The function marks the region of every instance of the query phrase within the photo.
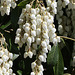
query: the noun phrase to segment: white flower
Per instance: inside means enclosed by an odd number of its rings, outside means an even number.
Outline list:
[[[50,19],[47,20],[48,25],[52,24],[52,20]]]
[[[26,23],[25,26],[28,27],[31,25],[28,23]]]
[[[14,70],[10,69],[8,70],[9,74],[12,74],[14,72],[12,71]]]
[[[0,51],[0,57],[2,57],[4,53],[3,51]]]
[[[56,32],[56,29],[54,28],[51,29],[53,34],[54,33]]]
[[[49,37],[47,33],[43,33],[43,38],[48,39]]]
[[[57,45],[57,39],[55,38],[53,38],[53,44],[56,45]]]
[[[63,30],[63,26],[61,25],[59,25],[58,28],[59,31],[62,31]]]
[[[36,38],[36,42],[38,46],[41,42],[41,39],[40,38]]]
[[[32,30],[31,33],[31,35],[35,37],[36,35],[36,31]]]
[[[46,53],[42,52],[42,56],[43,55],[45,59],[44,58],[44,61],[47,57]]]
[[[0,59],[0,65],[4,62],[2,61],[4,60]]]
[[[34,24],[31,26],[33,30],[36,30],[36,25]]]
[[[61,37],[57,36],[57,41],[60,42],[60,38]]]
[[[31,14],[36,14],[36,9],[32,8],[31,10]]]
[[[35,42],[35,38],[32,36],[31,35],[32,42]]]
[[[8,56],[4,55],[3,54],[2,59],[5,63],[9,58]]]
[[[28,39],[26,38],[30,35],[28,33],[24,33],[24,39]]]
[[[11,3],[12,8],[15,8],[16,7],[16,3],[14,2]]]
[[[37,25],[40,25],[42,23],[42,19],[37,19]]]
[[[32,71],[30,75],[35,75],[34,71],[33,73]]]
[[[23,23],[23,19],[19,19],[18,24],[22,24]]]
[[[11,68],[13,66],[13,62],[11,60],[9,62]]]
[[[0,39],[3,45],[5,42],[5,38],[2,38]]]
[[[51,45],[48,45],[47,47],[50,52],[51,50]]]
[[[57,9],[54,9],[52,10],[54,14],[57,14]]]
[[[42,34],[41,33],[41,29],[39,28],[37,28],[36,33],[38,35]]]
[[[43,73],[44,72],[40,71],[39,70],[38,75],[43,75]]]
[[[46,21],[50,18],[46,15],[44,17],[45,22]]]
[[[65,4],[68,5],[70,1],[68,0],[64,0]]]
[[[30,27],[25,27],[25,31],[27,34],[30,30]]]
[[[13,75],[16,75],[14,72]]]
[[[31,63],[31,67],[34,68],[36,66],[36,62],[32,62],[34,63]]]
[[[27,41],[30,45],[32,40],[31,38],[32,37],[28,37],[27,40]]]
[[[8,56],[8,50],[6,48],[4,51],[4,54]]]
[[[20,40],[20,38],[18,37],[15,38],[15,43],[18,43]]]
[[[43,48],[42,51],[46,53],[48,53],[48,52],[47,48]]]
[[[0,70],[0,75],[4,75],[2,73],[2,70]]]
[[[43,12],[47,9],[45,7],[41,7],[42,12]]]
[[[26,51],[24,54],[24,58],[25,58],[29,55],[28,54]]]
[[[35,14],[32,14],[30,15],[31,19],[35,20],[36,19]]]
[[[2,67],[2,71],[5,75],[7,69],[4,67]]]
[[[44,25],[41,27],[45,30],[47,30],[47,25]]]
[[[39,65],[41,66],[37,66],[39,67],[39,71],[44,71],[44,69],[42,65]]]
[[[37,14],[41,11],[40,10],[39,8],[36,8],[36,12]]]
[[[39,14],[37,14],[36,18],[39,19],[40,18],[41,20],[41,15]]]
[[[13,59],[13,54],[11,53],[9,53],[9,58],[12,59]]]
[[[43,46],[41,47],[47,47],[47,45],[45,41],[42,41],[41,45]]]
[[[30,50],[28,53],[28,55],[31,59],[33,55],[33,54]]]
[[[19,27],[16,32],[16,34],[18,34],[22,31],[21,30]]]
[[[37,24],[36,20],[31,20],[31,23],[37,25]]]
[[[4,66],[7,70],[9,69],[10,65],[7,63],[5,63]]]
[[[31,5],[29,4],[26,5],[26,10],[29,11],[31,7]]]
[[[47,2],[47,6],[50,6],[51,5],[51,1],[49,0],[45,1]]]
[[[44,62],[44,56],[40,55],[39,58],[40,61]]]

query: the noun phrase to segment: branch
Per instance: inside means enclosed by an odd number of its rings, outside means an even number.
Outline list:
[[[75,41],[75,39],[63,36],[58,36],[61,38],[68,39],[74,41]]]

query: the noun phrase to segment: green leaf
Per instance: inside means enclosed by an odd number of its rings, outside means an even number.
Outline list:
[[[6,24],[1,26],[0,28],[2,29],[6,29],[11,23],[11,21],[10,21]]]
[[[16,8],[12,10],[11,15],[11,19],[12,27],[15,31],[18,27],[18,23],[17,25],[19,18],[19,17],[21,13],[21,8],[17,7]]]
[[[23,8],[24,8],[26,4],[27,4],[32,0],[23,0],[25,1],[21,1],[18,5],[19,6]]]
[[[55,67],[55,75],[63,75],[64,71],[64,64],[62,54],[59,48],[58,47],[59,53],[59,58],[57,63]]]
[[[22,71],[20,70],[17,71],[18,75],[22,75]]]
[[[48,53],[47,62],[48,66],[49,64],[53,65],[56,65],[58,60],[59,53],[58,50],[58,46],[53,46],[50,52]]]

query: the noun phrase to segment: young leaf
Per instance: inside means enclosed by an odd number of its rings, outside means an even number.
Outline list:
[[[59,54],[57,53],[59,53],[58,50],[58,46],[53,46],[51,50],[48,54],[47,60],[47,64],[56,65],[57,63]]]

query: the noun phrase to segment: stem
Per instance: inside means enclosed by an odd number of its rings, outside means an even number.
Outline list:
[[[63,36],[58,36],[61,38],[68,39],[74,41],[75,41],[75,39]]]
[[[31,4],[31,8],[32,7],[35,0],[34,0],[29,4]]]

